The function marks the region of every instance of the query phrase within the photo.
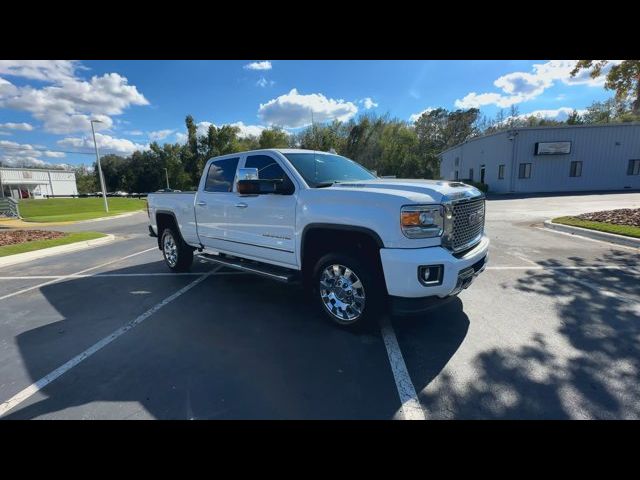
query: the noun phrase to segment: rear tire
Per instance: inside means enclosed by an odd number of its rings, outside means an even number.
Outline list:
[[[320,258],[316,263],[311,280],[313,296],[324,316],[335,324],[347,329],[360,330],[371,327],[376,319],[384,312],[386,292],[382,283],[381,275],[354,254],[338,254],[330,253]]]
[[[193,262],[193,253],[194,249],[189,246],[183,241],[181,236],[170,227],[166,227],[163,231],[161,238],[161,245],[165,262],[169,269],[174,272],[185,272],[189,271]]]

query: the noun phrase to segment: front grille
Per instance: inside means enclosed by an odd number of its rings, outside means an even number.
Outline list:
[[[452,232],[451,247],[453,251],[458,251],[469,247],[480,239],[484,229],[485,217],[485,200],[482,198],[465,202],[461,202],[453,205],[453,216],[454,222]],[[474,222],[471,221],[473,217],[478,219]]]

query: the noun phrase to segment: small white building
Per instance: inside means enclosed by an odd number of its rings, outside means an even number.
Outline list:
[[[0,198],[5,197],[10,197],[16,200],[31,198],[41,199],[48,195],[78,195],[75,172],[71,171],[0,167]]]

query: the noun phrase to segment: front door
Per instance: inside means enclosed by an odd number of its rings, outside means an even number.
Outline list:
[[[257,168],[259,179],[283,179],[283,185],[290,186],[290,194],[241,195],[234,192],[235,200],[228,208],[227,239],[237,242],[234,248],[245,255],[253,258],[274,261],[288,267],[296,267],[297,263],[295,251],[295,237],[294,233],[295,223],[296,200],[293,194],[295,189],[294,184],[286,173],[276,157],[268,154],[247,155],[243,168]]]

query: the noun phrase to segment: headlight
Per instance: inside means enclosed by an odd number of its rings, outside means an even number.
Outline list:
[[[442,235],[444,228],[444,208],[440,205],[427,205],[421,206],[418,205],[414,206],[406,206],[401,208],[401,228],[405,236],[409,238],[427,238],[438,237]]]

